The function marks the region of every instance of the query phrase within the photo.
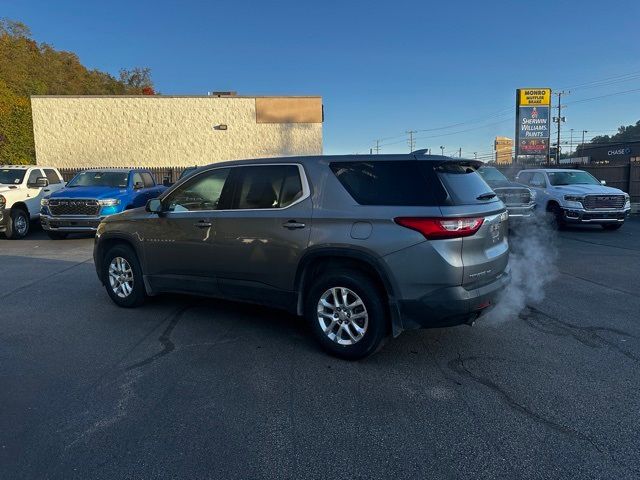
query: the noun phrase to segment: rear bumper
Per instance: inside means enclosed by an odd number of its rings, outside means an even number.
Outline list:
[[[53,216],[41,214],[40,217],[42,228],[47,231],[55,231],[67,233],[84,233],[95,232],[99,224],[106,217],[102,216]]]
[[[563,208],[563,218],[567,223],[586,224],[598,224],[623,223],[630,213],[630,209],[620,210],[591,210],[567,208]]]
[[[498,277],[489,283],[473,289],[468,289],[463,286],[446,287],[415,300],[403,300],[399,301],[400,312],[404,329],[430,328],[454,326],[471,322],[490,310],[494,306],[497,296],[509,284],[511,277],[509,268]]]

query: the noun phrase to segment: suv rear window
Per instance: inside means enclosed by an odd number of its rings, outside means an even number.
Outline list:
[[[445,195],[439,183],[433,174],[433,169],[426,168],[422,164],[427,162],[411,161],[359,161],[355,162],[335,162],[330,164],[330,168],[343,186],[359,205],[366,205],[409,206],[432,206],[440,204],[444,199]]]
[[[438,176],[449,195],[451,204],[458,205],[483,204],[500,201],[496,196],[491,196],[492,192],[491,188],[477,172],[475,166],[464,162],[448,162],[438,165],[435,170]]]

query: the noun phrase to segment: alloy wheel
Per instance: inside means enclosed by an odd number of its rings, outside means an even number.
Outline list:
[[[341,345],[353,345],[362,339],[366,333],[369,321],[368,313],[363,301],[354,291],[345,287],[334,287],[325,291],[320,298],[317,307],[317,318],[322,330],[327,337],[334,342]]]
[[[110,285],[114,294],[121,298],[126,298],[132,293],[134,285],[134,280],[132,268],[128,261],[122,257],[114,257],[110,263],[108,272]]]
[[[28,227],[28,223],[26,217],[22,214],[18,214],[20,215],[17,215],[14,221],[14,226],[16,231],[20,236],[24,236],[27,232]]]

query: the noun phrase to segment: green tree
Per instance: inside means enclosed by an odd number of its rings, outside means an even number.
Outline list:
[[[0,164],[35,163],[35,153],[31,112],[30,95],[137,95],[154,93],[150,69],[138,67],[128,70],[121,70],[118,80],[108,73],[97,70],[90,70],[83,66],[75,53],[57,50],[45,43],[39,43],[32,39],[30,30],[25,24],[7,19],[0,19]]]
[[[593,137],[590,143],[598,144],[599,143],[615,143],[640,140],[640,120],[635,125],[621,126],[618,129],[618,133],[611,136],[607,135]]]

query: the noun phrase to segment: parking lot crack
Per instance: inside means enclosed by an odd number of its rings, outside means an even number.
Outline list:
[[[617,288],[598,282],[564,271],[560,271],[561,274],[569,276],[589,283],[596,285],[600,287],[618,292],[626,295],[630,295],[635,297],[636,295],[628,291]]]
[[[473,372],[466,364],[481,359],[478,357],[463,357],[459,352],[457,358],[449,361],[448,366],[451,370],[462,376],[467,378],[488,388],[498,395],[503,401],[508,406],[515,411],[525,415],[539,424],[563,434],[584,441],[594,447],[600,454],[609,454],[603,450],[589,437],[565,425],[544,417],[538,413],[517,401],[503,388],[495,382],[489,378]]]
[[[526,310],[520,314],[519,318],[532,328],[543,333],[561,337],[566,337],[570,336],[580,343],[591,348],[598,348],[607,347],[621,354],[627,358],[637,363],[640,363],[640,358],[633,354],[623,349],[616,343],[601,334],[606,333],[628,338],[638,338],[629,333],[615,328],[598,326],[581,326],[569,323],[547,314],[540,310],[532,306],[528,306]]]
[[[55,276],[59,275],[79,266],[87,263],[93,260],[89,258],[80,262],[79,262],[55,272],[30,282],[4,293],[0,295],[0,299],[6,298],[11,296],[20,291],[28,288],[36,284],[50,279]]]
[[[196,305],[189,305],[178,308],[169,318],[169,321],[167,326],[158,339],[162,346],[162,350],[152,355],[125,368],[126,372],[137,369],[154,362],[158,359],[170,353],[175,350],[175,345],[171,338],[171,335],[185,312],[194,307]]]

